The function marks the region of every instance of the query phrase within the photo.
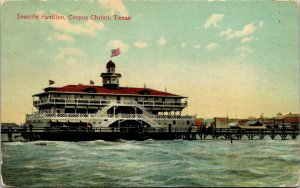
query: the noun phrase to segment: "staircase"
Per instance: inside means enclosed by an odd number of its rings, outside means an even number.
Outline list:
[[[100,111],[97,112],[95,117],[105,117],[107,114],[107,110],[108,110],[113,107],[115,103],[114,102],[110,102],[107,106],[103,107]]]
[[[114,117],[110,117],[107,121],[103,121],[101,124],[101,126],[106,127],[110,127],[108,126],[118,120],[120,119],[115,116]]]
[[[109,120],[101,123],[101,126],[108,126],[118,120],[123,119],[139,119],[144,121],[153,127],[159,127],[159,124],[155,122],[152,118],[156,117],[155,116],[148,112],[146,108],[135,101],[120,101],[122,102],[116,101],[110,101],[107,106],[103,107],[97,114],[96,112],[95,118],[103,118],[107,117],[107,119]],[[143,114],[139,114],[140,116],[139,118],[133,117],[135,118],[129,117],[124,117],[123,114],[119,114],[113,117],[108,117],[107,116],[107,110],[108,110],[114,106],[121,106],[123,105],[131,105],[137,107],[141,110],[142,110]]]
[[[155,128],[159,127],[159,124],[155,122],[155,121],[148,117],[143,114],[141,115],[143,115],[143,119],[141,119],[150,125],[152,126],[150,127],[155,127]]]
[[[118,115],[107,117],[107,121],[103,121],[100,126],[107,127],[113,123],[119,120],[141,120],[147,123],[153,127],[159,127],[159,124],[158,124],[150,118],[142,114],[135,114],[137,115],[131,114],[118,114]]]
[[[146,108],[138,103],[139,102],[134,101],[134,103],[133,104],[143,111],[143,114],[149,118],[153,118],[154,116],[154,115],[149,113]]]

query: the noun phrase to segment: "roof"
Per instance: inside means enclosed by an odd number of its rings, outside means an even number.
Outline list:
[[[239,124],[243,124],[247,122],[248,121],[250,120],[247,119],[239,119],[238,122],[239,120]]]
[[[204,120],[200,118],[196,118],[195,121],[195,126],[200,126],[205,124],[205,121]]]
[[[299,124],[300,122],[300,121],[299,117],[288,117],[284,118],[284,123],[294,123]]]
[[[116,76],[121,77],[121,74],[119,73],[101,73],[101,77],[104,76]]]
[[[286,115],[275,118],[275,119],[284,120],[285,123],[298,123],[299,125],[300,121],[300,114],[294,113],[290,113],[286,114]]]
[[[15,123],[1,123],[1,127],[19,127],[19,125]]]
[[[227,126],[231,127],[235,127],[239,126],[239,123],[237,122],[232,122],[227,124],[229,125]]]
[[[228,118],[224,117],[215,117],[216,121],[223,122],[227,122],[228,120]]]
[[[115,69],[115,65],[113,61],[112,63],[111,59],[106,65],[106,68],[109,68],[114,67]]]
[[[243,124],[246,125],[250,125],[248,126],[255,125],[261,125],[263,124],[259,121],[253,120],[249,120],[251,121],[247,121],[247,122]]]
[[[125,87],[121,87],[118,89],[113,89],[105,88],[101,86],[87,85],[66,85],[68,86],[60,87],[55,87],[45,88],[45,92],[50,92],[71,93],[93,93],[98,94],[119,95],[132,95],[153,96],[174,97],[180,97],[185,98],[182,96],[173,94],[156,90],[148,88],[143,88]],[[37,96],[41,94],[37,94],[33,96]]]
[[[238,126],[242,129],[265,129],[267,128],[263,125],[261,126],[248,126],[244,125],[240,125]]]

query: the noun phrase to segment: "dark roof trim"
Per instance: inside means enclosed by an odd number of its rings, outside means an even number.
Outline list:
[[[40,96],[45,95],[49,93],[67,94],[77,94],[94,95],[98,95],[115,96],[132,96],[149,97],[155,97],[172,98],[189,98],[185,96],[172,96],[156,95],[151,95],[135,94],[120,94],[104,93],[96,93],[80,92],[67,92],[53,91],[49,91],[47,92],[40,93],[33,95],[32,96],[32,97],[36,96]]]

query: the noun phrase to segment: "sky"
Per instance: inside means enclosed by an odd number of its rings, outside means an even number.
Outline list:
[[[267,0],[263,1],[201,0],[181,1],[141,0],[120,0],[48,1],[1,1],[1,122],[24,123],[26,114],[36,111],[32,105],[32,95],[41,92],[47,87],[50,79],[55,81],[54,87],[60,87],[70,84],[89,84],[90,80],[101,86],[100,73],[105,71],[105,65],[110,60],[115,62],[117,72],[121,73],[120,87],[145,87],[189,97],[188,106],[182,114],[196,115],[200,118],[224,117],[235,118],[259,117],[263,113],[265,117],[272,117],[279,113],[299,112],[299,3],[292,1]],[[92,20],[91,15],[103,16],[110,15],[112,20]],[[42,15],[63,16],[67,19],[41,19]],[[121,55],[111,58],[111,49],[120,48]],[[27,16],[37,15],[39,19],[23,19],[19,16]],[[126,18],[131,20],[114,20],[113,15]],[[78,17],[87,19],[76,20]]]

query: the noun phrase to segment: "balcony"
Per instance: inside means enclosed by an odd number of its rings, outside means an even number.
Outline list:
[[[35,114],[27,114],[26,116],[26,120],[29,121],[44,119],[52,119],[59,120],[57,119],[64,120],[76,120],[93,119],[97,120],[97,119],[101,120],[114,118],[125,119],[145,119],[148,117],[143,114],[115,114],[117,115],[108,114],[104,116],[98,116],[96,112],[96,114],[92,114],[72,113],[37,113]],[[152,115],[154,116],[150,118],[153,120],[193,120],[197,117],[192,116],[184,115],[186,116],[170,115]]]
[[[63,106],[70,105],[74,105],[79,106],[77,105],[92,106],[104,106],[116,104],[121,105],[119,104],[129,105],[127,106],[137,103],[145,107],[167,107],[171,108],[175,107],[179,108],[183,108],[187,106],[187,102],[168,102],[148,101],[143,101],[123,100],[109,100],[101,99],[97,100],[93,99],[76,99],[56,98],[51,98],[47,99],[44,99],[33,101],[33,105],[36,107],[44,105],[65,105]]]

